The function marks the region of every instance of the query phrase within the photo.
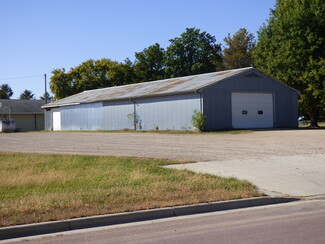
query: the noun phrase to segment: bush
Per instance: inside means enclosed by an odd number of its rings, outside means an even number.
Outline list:
[[[204,131],[206,119],[206,117],[201,111],[196,109],[195,111],[194,109],[194,115],[193,113],[192,119],[191,121],[193,126],[198,130],[200,131]]]

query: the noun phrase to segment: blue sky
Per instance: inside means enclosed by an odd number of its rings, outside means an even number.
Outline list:
[[[163,1],[145,0],[9,0],[0,0],[0,84],[8,83],[14,91],[13,98],[18,98],[21,92],[26,89],[33,91],[37,98],[44,93],[44,74],[47,73],[48,81],[54,68],[64,68],[68,70],[91,58],[95,59],[106,58],[122,62],[128,57],[133,61],[135,52],[139,52],[150,45],[158,43],[165,48],[169,45],[169,40],[179,36],[188,27],[195,27],[207,32],[216,37],[218,43],[223,43],[223,39],[230,33],[231,35],[241,28],[245,28],[256,36],[259,29],[269,16],[270,9],[274,7],[275,0],[202,0],[198,1],[190,0],[167,0]]]

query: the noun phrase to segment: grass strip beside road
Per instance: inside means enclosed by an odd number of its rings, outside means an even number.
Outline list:
[[[246,181],[241,181],[234,178],[225,178],[204,174],[199,174],[184,170],[165,169],[159,166],[180,162],[167,160],[119,157],[95,156],[63,155],[29,154],[0,153],[0,173],[1,177],[0,188],[0,227],[6,226],[56,220],[78,217],[131,211],[180,205],[254,197],[261,195],[253,185]]]

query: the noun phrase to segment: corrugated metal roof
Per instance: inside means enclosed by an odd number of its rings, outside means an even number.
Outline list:
[[[159,96],[187,93],[196,92],[197,90],[215,83],[248,70],[253,69],[252,67],[236,69],[231,70],[209,73],[189,76],[176,78],[167,79],[120,86],[85,91],[42,106],[45,108],[65,106],[78,104],[91,103],[105,101],[125,100],[132,99]]]
[[[7,99],[0,99],[0,114],[8,114],[9,112],[9,106],[10,108],[10,113],[13,114],[44,114],[44,109],[43,111],[42,107],[45,103],[45,101],[43,100],[27,100]]]

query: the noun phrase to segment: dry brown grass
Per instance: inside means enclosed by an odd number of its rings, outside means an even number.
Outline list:
[[[260,196],[255,187],[249,183],[232,178],[222,178],[214,176],[194,173],[184,170],[176,170],[163,168],[158,166],[174,163],[180,163],[165,160],[119,157],[89,156],[55,155],[31,154],[0,154],[0,173],[1,177],[0,188],[0,226],[12,225],[95,215],[130,211],[171,206],[243,198]]]

